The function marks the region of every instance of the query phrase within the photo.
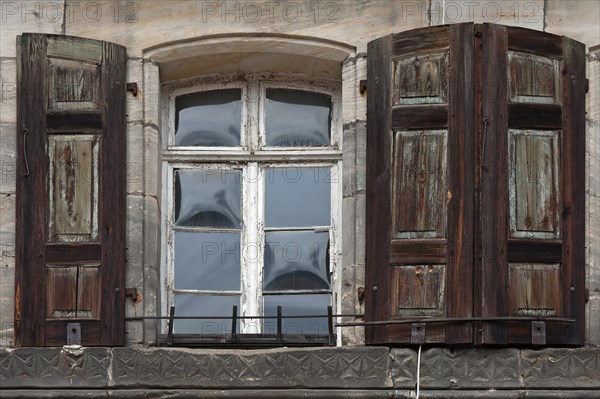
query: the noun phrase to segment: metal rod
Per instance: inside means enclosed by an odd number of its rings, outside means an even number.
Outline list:
[[[332,346],[334,345],[333,339],[334,335],[333,316],[332,306],[330,304],[327,308],[328,318],[328,329],[329,335],[328,333],[329,341],[329,345]]]
[[[218,320],[220,319],[227,320],[231,319],[231,315],[227,316],[175,316],[174,320],[207,319]],[[171,316],[140,316],[138,317],[126,317],[125,320],[130,321],[157,320],[169,320]],[[324,318],[329,317],[328,315],[320,314],[318,315],[294,315],[282,316],[282,319],[290,319],[313,318]],[[364,318],[365,314],[332,314],[333,318],[343,317],[348,318]],[[276,319],[278,316],[237,316],[237,319]]]
[[[381,325],[400,324],[425,323],[437,323],[460,322],[468,322],[487,321],[492,322],[496,321],[500,322],[505,321],[550,321],[576,323],[576,319],[566,318],[538,317],[467,317],[463,318],[426,318],[416,319],[394,320],[381,321],[363,322],[357,322],[337,323],[336,327],[361,326]]]
[[[170,310],[168,326],[167,345],[172,345],[173,332],[174,322],[175,307],[171,306]]]
[[[232,315],[232,324],[231,331],[232,341],[234,341],[234,343],[236,339],[237,325],[237,309],[238,309],[237,305],[235,305],[233,306]]]
[[[282,340],[282,308],[281,306],[277,306],[277,336],[279,341],[281,342]]]

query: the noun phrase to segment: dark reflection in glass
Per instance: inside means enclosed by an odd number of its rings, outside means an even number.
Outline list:
[[[331,173],[330,168],[270,168],[266,170],[265,179],[266,202],[265,207],[265,222],[267,227],[295,227],[326,226],[330,225]]]
[[[235,291],[240,289],[240,233],[210,233],[188,232],[175,232],[175,289],[190,289],[224,291]]]
[[[239,316],[240,302],[239,296],[219,296],[197,295],[175,295],[175,316],[231,316],[234,305],[238,306],[238,314]],[[174,325],[174,333],[203,334],[207,335],[214,334],[231,334],[231,319],[194,319],[178,320],[176,319]],[[239,323],[237,332],[239,333]]]
[[[266,90],[265,113],[266,146],[322,146],[330,144],[331,109],[331,96],[321,93],[298,90],[270,88]]]
[[[175,131],[175,146],[230,146],[240,146],[241,106],[241,89],[227,89],[193,93],[177,96],[175,102],[176,110]]]
[[[329,232],[297,231],[266,232],[265,242],[263,286],[265,291],[281,290],[330,289],[329,256]]]
[[[225,170],[175,170],[175,226],[217,227],[224,228],[241,228],[241,170]]]
[[[266,316],[277,316],[277,306],[282,306],[282,316],[299,315],[327,315],[327,308],[331,303],[331,294],[308,294],[306,295],[266,295],[263,297],[264,301],[264,312]],[[306,318],[282,319],[282,334],[298,334],[307,335],[328,334],[328,326],[327,317],[322,317],[318,318]],[[270,319],[265,319],[264,326],[264,332],[268,335],[277,333],[276,320]]]

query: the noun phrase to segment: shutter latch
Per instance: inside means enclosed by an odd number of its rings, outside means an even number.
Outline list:
[[[546,327],[544,321],[532,321],[531,325],[532,345],[546,345]]]
[[[426,325],[425,323],[412,323],[411,334],[411,339],[410,343],[413,344],[421,344],[425,343],[425,339]]]
[[[367,90],[367,80],[360,80],[359,83],[359,90],[361,95],[365,93]]]
[[[132,82],[130,83],[126,83],[126,89],[127,91],[132,93],[134,97],[137,97],[138,93],[138,86],[136,82]]]
[[[81,345],[81,324],[79,323],[68,323],[67,326],[67,345]]]

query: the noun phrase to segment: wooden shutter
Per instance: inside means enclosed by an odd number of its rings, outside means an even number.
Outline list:
[[[67,344],[67,334],[74,334],[80,328],[82,345],[122,345],[124,341],[125,182],[125,81],[126,53],[123,47],[111,43],[66,36],[35,34],[24,34],[18,38],[18,127],[17,136],[18,160],[16,232],[16,305],[15,326],[16,344],[22,346],[54,346]]]
[[[575,318],[575,322],[547,321],[542,325],[529,321],[484,323],[477,341],[486,344],[543,344],[584,345],[584,301],[585,111],[585,46],[568,38],[521,28],[483,24],[483,53],[482,120],[476,122],[485,132],[482,137],[481,202],[481,275],[479,279],[481,316]]]
[[[570,39],[527,29],[490,24],[463,24],[419,29],[385,37],[368,44],[367,167],[367,272],[366,341],[371,344],[410,343],[556,345],[584,345],[585,74],[585,46]],[[419,323],[423,318],[436,318],[435,323]]]
[[[367,177],[366,321],[408,320],[423,317],[470,317],[472,313],[472,246],[474,130],[474,94],[471,86],[474,79],[474,33],[472,23],[415,30],[387,36],[368,44]],[[473,340],[470,323],[417,325],[410,323],[369,326],[366,332],[367,343],[468,343]]]

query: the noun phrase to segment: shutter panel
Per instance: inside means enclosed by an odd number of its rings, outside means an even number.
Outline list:
[[[566,38],[528,29],[483,24],[483,82],[495,82],[483,85],[482,101],[483,117],[488,119],[487,130],[483,137],[483,152],[481,214],[482,248],[481,281],[481,316],[550,317],[576,319],[575,323],[556,321],[545,321],[545,338],[531,340],[537,326],[530,321],[483,323],[479,342],[486,344],[546,344],[584,345],[584,257],[585,95],[585,45]]]
[[[369,43],[368,52],[367,197],[366,321],[408,320],[423,317],[472,317],[472,246],[474,131],[473,126],[474,98],[471,86],[474,79],[474,24],[459,24],[414,30],[387,36]],[[366,339],[369,344],[399,343],[467,343],[473,341],[470,323],[452,324],[445,323],[420,326],[409,324],[387,324],[367,327]]]
[[[17,203],[16,302],[15,331],[17,346],[59,346],[67,343],[67,325],[78,322],[81,332],[81,344],[85,346],[102,345],[124,345],[125,181],[125,83],[126,53],[123,47],[111,43],[66,36],[35,34],[24,34],[19,37],[18,97],[18,158]]]

